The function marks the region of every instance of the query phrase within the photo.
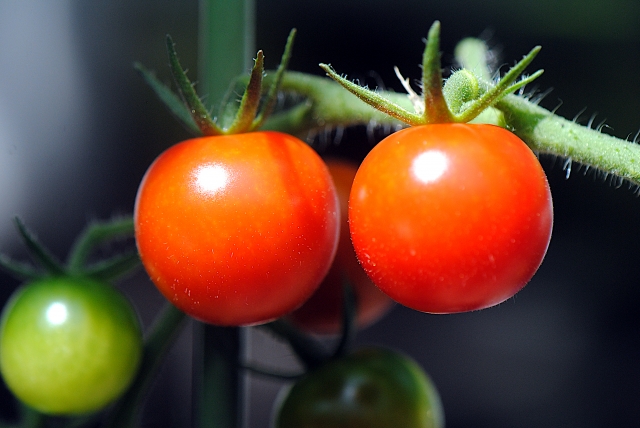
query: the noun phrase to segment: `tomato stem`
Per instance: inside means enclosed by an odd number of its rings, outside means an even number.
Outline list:
[[[332,358],[338,358],[343,356],[348,352],[354,337],[357,331],[357,327],[356,323],[357,317],[357,299],[353,287],[346,276],[343,279],[343,317],[341,334],[340,339],[332,355]]]
[[[229,91],[229,83],[233,81],[235,77],[250,70],[253,64],[252,59],[256,52],[255,45],[255,0],[199,0],[198,42],[198,79],[200,92],[208,101],[210,106],[219,105]]]
[[[523,95],[508,94],[498,98],[493,108],[484,110],[473,122],[492,123],[508,128],[522,139],[535,151],[563,157],[628,181],[640,186],[640,145],[602,133],[600,128],[594,129],[563,118],[540,106],[536,102]],[[362,102],[350,92],[342,90],[342,80],[337,84],[328,79],[296,72],[286,72],[282,82],[282,92],[304,97],[304,101],[288,110],[272,116],[264,125],[264,129],[274,129],[295,134],[304,137],[326,129],[364,124],[402,127],[400,115],[383,109],[379,111]],[[491,92],[493,83],[484,79],[490,72],[487,63],[488,56],[485,44],[478,40],[465,39],[462,46],[456,52],[458,62],[474,74],[483,93]],[[399,109],[411,109],[412,101],[404,94],[388,91],[377,91],[374,99],[384,99]],[[532,79],[528,78],[506,84],[504,77],[500,83],[507,88],[506,92],[520,89]],[[540,50],[536,46],[516,67],[516,71],[523,69]],[[333,71],[326,65],[325,70]]]
[[[86,226],[85,230],[78,236],[71,249],[68,257],[67,268],[71,273],[78,273],[82,271],[92,251],[99,245],[107,241],[122,237],[133,236],[134,230],[133,217],[127,217],[125,218],[115,218],[111,220],[102,222],[93,222]]]
[[[137,250],[122,253],[105,260],[102,260],[87,266],[82,270],[81,274],[95,279],[109,282],[120,278],[134,269],[140,266],[140,258]]]
[[[240,370],[240,358],[242,354],[243,340],[242,329],[238,327],[222,327],[200,324],[196,324],[195,336],[196,340],[196,345],[194,349],[194,404],[196,408],[194,426],[202,428],[234,428],[243,426],[244,411],[243,404],[244,392],[242,388],[242,374]]]
[[[505,112],[507,123],[519,137],[535,151],[564,157],[570,162],[576,162],[628,181],[636,186],[640,185],[640,145],[604,134],[598,129],[594,129],[580,125],[575,122],[563,118],[518,96],[511,95],[506,97],[497,104],[498,108]],[[623,184],[621,179],[618,183]]]
[[[331,358],[331,354],[327,350],[320,342],[305,334],[283,319],[280,319],[264,325],[260,327],[268,330],[286,341],[304,366],[308,370],[314,369],[322,364],[326,361]]]
[[[535,102],[524,96],[510,94],[505,96],[496,103],[495,107],[503,112],[507,127],[527,143],[534,151],[564,157],[570,162],[574,161],[619,178],[619,184],[624,180],[640,186],[640,145],[602,133],[600,129],[594,129],[563,118],[540,106]],[[486,47],[482,41],[465,40],[463,46],[456,50],[456,61],[466,67],[473,66],[488,70]],[[481,78],[480,83],[486,87],[492,85]],[[479,58],[484,58],[484,63],[478,64]]]

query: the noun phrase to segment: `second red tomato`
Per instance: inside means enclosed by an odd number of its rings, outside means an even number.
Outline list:
[[[422,312],[445,313],[475,310],[493,306],[511,297],[527,283],[537,270],[546,252],[551,234],[553,213],[551,196],[546,177],[536,157],[523,141],[505,129],[490,125],[439,124],[408,128],[393,134],[378,144],[365,158],[355,178],[350,198],[349,217],[351,235],[357,256],[374,283],[397,302]]]
[[[258,132],[231,136],[204,137],[185,141],[170,148],[160,155],[149,168],[139,188],[134,212],[136,239],[142,261],[151,279],[166,298],[179,308],[199,320],[218,325],[247,325],[263,323],[284,315],[299,306],[314,292],[329,268],[335,254],[339,230],[339,207],[334,185],[324,162],[309,146],[294,137],[274,132]]]
[[[289,319],[300,328],[313,333],[326,334],[335,334],[341,331],[343,319],[343,284],[345,277],[352,287],[356,298],[357,308],[357,324],[359,328],[364,328],[381,318],[393,305],[393,301],[378,289],[371,281],[357,260],[350,237],[348,222],[348,202],[352,184],[357,171],[357,165],[343,160],[331,159],[326,162],[335,185],[340,203],[341,219],[340,237],[336,256],[330,270],[318,289],[304,305],[289,315]]]

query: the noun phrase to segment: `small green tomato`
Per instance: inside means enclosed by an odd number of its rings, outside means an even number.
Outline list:
[[[424,372],[414,361],[403,355],[393,351],[375,348],[362,350],[324,365],[304,377],[287,390],[285,395],[277,405],[273,428],[440,428],[444,426],[444,414],[438,393],[428,376]]]
[[[133,308],[120,292],[108,284],[91,279],[72,277],[47,277],[25,285],[16,291],[3,310],[0,326],[0,371],[8,387],[18,399],[42,413],[60,415],[81,414],[100,410],[124,392],[136,374],[142,355],[142,333],[138,318]]]

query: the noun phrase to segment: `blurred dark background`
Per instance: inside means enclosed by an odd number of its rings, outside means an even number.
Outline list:
[[[640,316],[638,312],[640,268],[640,200],[637,187],[619,183],[574,164],[568,179],[563,159],[541,156],[555,198],[555,229],[545,263],[528,286],[512,299],[492,309],[460,315],[426,315],[397,306],[383,321],[360,333],[357,342],[397,347],[416,359],[431,374],[443,397],[448,427],[572,427],[637,426],[640,416]],[[11,218],[18,214],[60,258],[88,220],[131,213],[138,184],[147,166],[165,147],[189,137],[135,73],[131,64],[137,60],[156,71],[160,80],[170,83],[163,36],[172,34],[184,66],[196,71],[197,1],[26,1],[0,3],[0,252],[24,258]],[[406,0],[315,0],[257,0],[257,47],[265,51],[268,67],[275,67],[290,28],[299,28],[290,69],[319,74],[318,62],[329,62],[341,73],[401,91],[392,67],[397,65],[407,77],[418,78],[424,36],[433,20],[441,20],[443,61],[450,66],[454,44],[463,37],[482,35],[501,57],[501,64],[511,64],[538,43],[544,47],[531,69],[544,68],[546,73],[534,83],[540,91],[554,88],[541,104],[563,116],[585,122],[596,113],[596,123],[606,119],[606,133],[631,140],[640,127],[640,83],[640,3],[635,0],[524,0],[520,1]],[[142,425],[150,427],[190,426],[191,329],[189,325],[174,347],[149,400]],[[268,428],[272,402],[282,383],[251,377],[248,427]],[[142,270],[120,285],[138,307],[147,325],[163,301]],[[269,364],[292,360],[288,349],[257,332],[250,332],[250,354]],[[328,144],[328,151],[360,156],[373,145],[364,128],[347,129],[340,145]],[[3,274],[0,293],[3,302],[19,283]]]

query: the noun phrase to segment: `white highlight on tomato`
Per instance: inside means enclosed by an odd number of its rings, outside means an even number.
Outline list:
[[[49,323],[56,325],[59,325],[65,322],[68,316],[68,312],[67,308],[64,304],[59,302],[56,302],[51,304],[48,308],[46,312],[46,317]]]
[[[209,164],[199,167],[195,173],[195,184],[200,192],[213,194],[218,192],[226,186],[229,180],[229,173],[222,165],[216,164]]]
[[[427,184],[436,181],[442,176],[449,166],[449,162],[447,157],[443,152],[436,150],[430,150],[421,154],[414,159],[412,165],[411,170],[416,177],[421,181]]]

